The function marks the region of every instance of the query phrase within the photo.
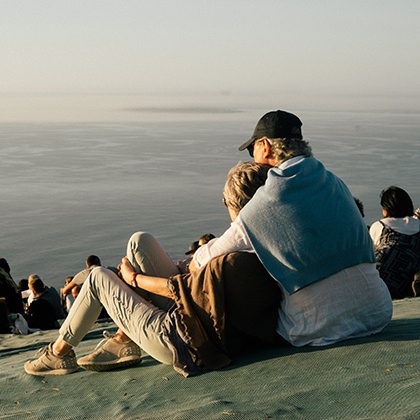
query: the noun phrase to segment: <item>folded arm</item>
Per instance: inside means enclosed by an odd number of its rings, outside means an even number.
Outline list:
[[[125,282],[131,286],[140,288],[151,293],[166,297],[172,299],[173,297],[167,286],[168,279],[161,277],[157,277],[149,276],[142,274],[136,273],[127,257],[124,257],[119,267],[121,277]]]

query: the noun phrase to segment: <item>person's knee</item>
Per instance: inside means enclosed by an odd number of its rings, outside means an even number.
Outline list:
[[[131,248],[143,248],[152,241],[155,241],[155,238],[150,234],[146,232],[138,231],[140,232],[136,232],[130,237],[129,242]]]
[[[115,276],[117,275],[116,274],[110,270],[104,267],[100,266],[101,267],[96,267],[93,269],[85,282],[89,288],[97,287],[104,279],[108,279],[114,275]]]
[[[137,243],[141,242],[145,240],[148,240],[154,236],[149,233],[139,231],[141,232],[136,232],[132,234],[129,241],[132,242]]]

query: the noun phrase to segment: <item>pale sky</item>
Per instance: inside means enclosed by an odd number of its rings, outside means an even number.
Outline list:
[[[420,111],[420,0],[410,0],[136,0],[1,0],[0,5],[0,121],[17,121],[79,118],[94,119],[106,110],[145,107],[196,105],[232,108],[259,106],[270,110],[276,101],[283,109],[336,110],[383,110]],[[117,113],[108,112],[107,118],[119,118]]]

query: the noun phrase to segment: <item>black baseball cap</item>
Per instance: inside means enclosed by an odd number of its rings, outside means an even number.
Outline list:
[[[194,242],[190,244],[189,249],[185,254],[188,255],[196,252],[199,247],[199,241],[194,241]]]
[[[302,139],[302,134],[301,130],[302,122],[298,117],[291,113],[280,110],[267,112],[258,122],[251,138],[239,147],[239,151],[243,151],[255,141],[263,137],[272,138],[298,138]]]

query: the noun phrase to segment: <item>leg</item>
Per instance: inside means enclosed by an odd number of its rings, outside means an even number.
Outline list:
[[[135,232],[128,241],[127,250],[127,256],[135,271],[151,276],[168,278],[171,276],[179,274],[179,269],[171,259],[157,240],[150,234],[143,232]],[[150,299],[154,305],[166,311],[173,305],[173,301],[167,298],[150,293],[146,295],[142,294],[146,299]]]
[[[129,240],[127,246],[127,256],[135,271],[152,276],[167,277],[180,273],[177,267],[157,240],[150,234],[143,232],[137,232],[132,235]],[[173,304],[173,301],[167,298],[150,293],[143,290],[137,289],[138,294],[147,300],[151,300],[153,304],[164,311],[168,311]],[[130,337],[120,328],[114,336],[115,340],[122,343],[130,341]]]
[[[69,315],[60,330],[60,334],[64,341],[75,347],[90,329],[96,320],[103,305],[113,320],[122,331],[149,354],[160,362],[168,364],[172,364],[172,353],[164,341],[161,329],[162,322],[167,313],[148,302],[136,293],[114,273],[104,268],[95,268],[84,284],[80,293],[73,306]]]
[[[25,365],[26,372],[34,375],[65,374],[73,372],[77,370],[76,358],[71,348],[77,346],[96,321],[103,305],[110,316],[122,331],[150,355],[160,362],[167,364],[172,364],[172,353],[164,339],[161,326],[166,313],[145,300],[135,292],[114,273],[101,267],[93,270],[83,286],[79,295],[71,309],[69,314],[59,331],[60,335],[53,350],[51,345],[43,349],[43,354],[37,359],[33,361],[28,361]],[[119,367],[120,357],[120,348],[113,340],[109,340],[111,349],[103,352],[113,356],[111,363],[108,367],[112,368]],[[132,353],[133,347],[129,346],[128,356],[124,356],[124,363],[127,359],[141,361],[139,354],[137,358]],[[95,362],[92,370],[107,370],[105,369],[95,369]],[[64,353],[65,357],[56,357]],[[85,360],[86,364],[92,363]]]
[[[143,232],[136,232],[130,237],[127,247],[127,256],[136,271],[152,276],[161,277],[169,277],[180,273],[177,267],[157,240],[150,234]]]

